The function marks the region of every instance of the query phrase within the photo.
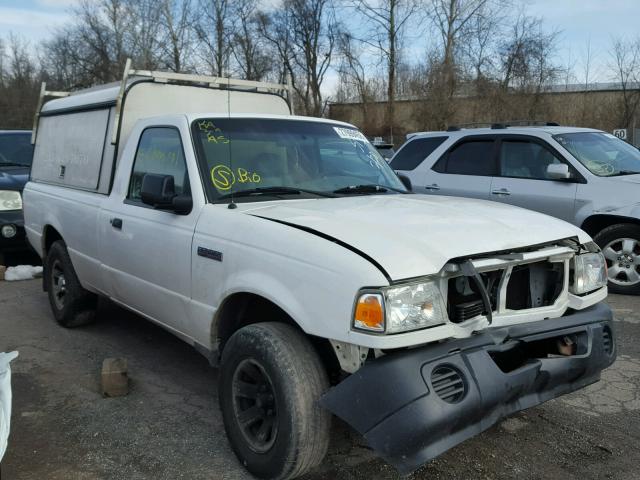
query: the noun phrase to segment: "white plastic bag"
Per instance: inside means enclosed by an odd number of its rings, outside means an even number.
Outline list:
[[[41,274],[42,274],[43,268],[39,266],[23,265],[12,267],[7,267],[5,274],[5,281],[11,281],[28,280],[34,278]]]
[[[11,372],[9,363],[18,356],[18,352],[15,351],[7,353],[0,353],[0,462],[2,459],[7,447],[9,433],[10,429],[11,407],[12,394],[11,393]]]

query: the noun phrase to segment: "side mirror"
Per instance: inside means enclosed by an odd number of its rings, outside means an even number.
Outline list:
[[[174,177],[170,175],[152,174],[145,174],[142,181],[141,192],[141,198],[143,203],[151,206],[154,208],[164,210],[170,210],[180,215],[186,215],[191,212],[193,206],[193,202],[190,195],[176,195],[174,181]]]
[[[557,164],[549,164],[547,167],[547,178],[554,180],[563,180],[570,179],[571,176],[568,165],[562,163]]]
[[[143,203],[160,209],[172,207],[173,198],[176,196],[174,182],[174,177],[170,175],[152,174],[147,173],[143,176],[141,188],[141,199]]]
[[[403,174],[396,172],[397,175],[400,180],[407,189],[409,192],[413,191],[411,181],[409,177]]]

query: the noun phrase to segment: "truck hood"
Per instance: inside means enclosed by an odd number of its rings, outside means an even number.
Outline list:
[[[552,217],[516,207],[492,202],[454,197],[415,195],[372,195],[331,199],[289,200],[257,204],[239,204],[244,213],[287,224],[335,239],[364,254],[381,266],[393,281],[437,273],[451,259],[542,244],[571,237],[577,237],[583,243],[590,240],[587,234],[571,224]]]
[[[608,178],[622,183],[625,184],[640,184],[640,175],[636,174],[638,175],[626,175],[614,177],[610,177]]]
[[[3,167],[0,163],[0,189],[22,190],[27,182],[29,177],[29,167],[23,167],[9,166]]]

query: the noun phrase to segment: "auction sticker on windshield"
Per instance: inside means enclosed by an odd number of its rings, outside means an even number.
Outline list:
[[[337,134],[342,138],[363,141],[367,141],[366,137],[360,131],[346,128],[337,127],[333,127]]]

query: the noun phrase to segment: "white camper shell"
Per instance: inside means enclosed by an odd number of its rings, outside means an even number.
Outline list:
[[[115,168],[133,127],[139,119],[169,114],[186,114],[199,112],[268,114],[287,115],[292,114],[290,85],[153,71],[132,70],[128,59],[122,82],[72,92],[48,92],[43,84],[34,123],[32,141],[37,147],[45,144],[47,148],[36,148],[31,175],[33,181],[59,185],[104,194],[109,194]],[[45,97],[61,97],[47,102],[42,106]]]

